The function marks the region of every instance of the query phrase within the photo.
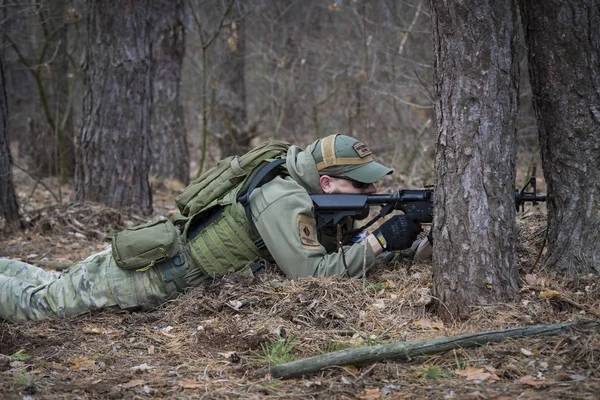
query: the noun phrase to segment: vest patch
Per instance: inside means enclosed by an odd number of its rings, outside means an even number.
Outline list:
[[[353,145],[354,150],[355,150],[360,157],[363,158],[371,154],[372,154],[364,142],[360,141]]]
[[[313,217],[300,214],[301,215],[297,215],[297,225],[299,237],[302,244],[304,248],[312,250],[320,249],[321,245],[315,238],[316,227],[316,223]]]

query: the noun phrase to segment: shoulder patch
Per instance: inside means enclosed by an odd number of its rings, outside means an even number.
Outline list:
[[[299,214],[296,219],[298,232],[301,242],[304,248],[311,250],[315,250],[320,249],[321,245],[316,239],[316,221],[312,217],[305,215]]]
[[[353,145],[354,150],[356,151],[359,156],[359,157],[363,158],[373,153],[369,150],[369,149],[364,142],[360,141]]]

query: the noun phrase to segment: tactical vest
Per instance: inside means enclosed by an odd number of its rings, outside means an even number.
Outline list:
[[[247,218],[244,208],[236,201],[240,187],[216,202],[214,206],[210,207],[207,214],[214,213],[210,215],[198,214],[187,223],[184,232],[184,238],[187,238],[186,251],[203,270],[213,277],[220,277],[243,269],[254,260],[268,256],[268,251],[259,249],[255,243],[259,236],[251,221]],[[195,224],[202,223],[203,219],[214,219],[209,224],[198,231],[194,232]],[[194,286],[194,281],[187,283]]]
[[[256,186],[270,180],[281,171],[273,169],[268,176],[261,175],[265,165],[272,160],[286,155],[289,143],[274,140],[263,143],[241,157],[231,157],[222,161],[214,168],[210,170],[187,187],[176,200],[180,213],[173,218],[173,222],[182,228],[186,252],[203,271],[214,277],[220,277],[242,270],[256,259],[268,257],[268,251],[260,245],[260,237],[252,222],[247,203],[249,196],[245,196],[243,202],[246,206],[246,210],[238,202],[239,195],[251,192]],[[196,286],[196,281],[203,278],[192,271],[184,277],[189,285]]]

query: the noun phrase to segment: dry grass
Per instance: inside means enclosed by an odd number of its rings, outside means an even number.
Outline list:
[[[379,363],[362,367],[340,366],[300,379],[279,381],[268,376],[269,365],[285,357],[302,358],[351,347],[387,343],[393,341],[413,341],[473,332],[592,318],[600,308],[600,278],[585,277],[576,282],[566,282],[533,266],[543,245],[544,219],[537,213],[519,219],[519,238],[518,253],[522,284],[520,296],[513,303],[474,308],[468,320],[445,325],[429,312],[430,305],[431,265],[405,261],[377,267],[366,280],[340,278],[287,280],[274,269],[257,278],[235,275],[191,291],[151,313],[113,314],[99,312],[77,318],[9,325],[0,323],[0,354],[11,355],[20,350],[32,358],[17,362],[6,357],[0,359],[0,398],[15,399],[30,395],[36,399],[233,398],[411,398],[477,398],[589,399],[598,398],[600,391],[600,374],[597,367],[600,354],[600,333],[592,331],[570,332],[551,337],[518,339],[469,350],[463,349],[400,363]],[[88,210],[70,210],[44,216],[58,221],[51,224],[39,217],[40,226],[53,227],[78,221],[98,210],[92,208]],[[11,253],[26,259],[38,241],[10,238]],[[90,235],[106,226],[108,211],[85,223]],[[38,234],[39,243],[48,243],[65,231],[49,229]],[[48,256],[58,255],[64,248],[51,248]]]

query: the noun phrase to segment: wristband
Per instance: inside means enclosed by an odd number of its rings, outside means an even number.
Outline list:
[[[369,234],[369,233],[366,229],[364,230],[363,230],[351,239],[352,244],[353,243],[357,243],[361,241],[362,239],[366,238]]]

